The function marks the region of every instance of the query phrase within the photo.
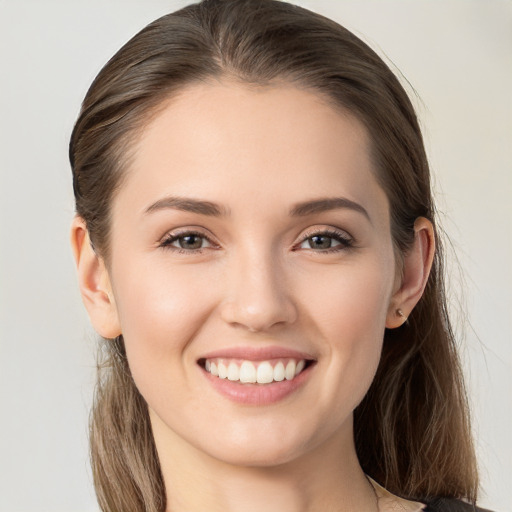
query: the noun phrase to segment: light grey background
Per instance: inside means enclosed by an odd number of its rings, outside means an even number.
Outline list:
[[[154,0],[80,1],[0,0],[0,487],[0,512],[83,512],[96,510],[88,466],[86,427],[94,377],[95,338],[82,309],[67,235],[74,207],[66,144],[85,91],[102,65],[130,37],[151,20],[187,2]],[[458,323],[475,424],[476,443],[481,463],[482,481],[481,504],[501,512],[512,511],[510,489],[512,482],[512,319],[512,3],[508,0],[356,0],[309,0],[298,3],[336,19],[368,41],[379,53],[389,56],[422,100],[416,99],[435,176],[435,185],[442,221],[451,238],[463,270],[462,276],[451,258],[452,304]],[[465,323],[458,304],[463,301],[470,321]]]

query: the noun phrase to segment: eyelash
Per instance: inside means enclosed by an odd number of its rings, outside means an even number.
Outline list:
[[[354,239],[345,232],[332,229],[324,229],[320,230],[315,230],[307,233],[302,237],[300,242],[293,247],[300,249],[300,246],[314,237],[322,237],[329,238],[339,243],[339,245],[325,249],[316,250],[312,248],[306,249],[317,253],[326,254],[330,254],[339,252],[350,249],[354,247]]]
[[[180,254],[202,254],[207,247],[203,247],[196,249],[186,249],[178,247],[173,246],[172,244],[183,238],[188,237],[194,236],[207,241],[213,249],[220,247],[216,244],[208,237],[205,234],[198,231],[190,230],[180,232],[168,234],[162,241],[158,247],[175,251]]]
[[[190,230],[169,234],[160,242],[159,247],[177,252],[179,254],[202,254],[206,248],[219,248],[218,244],[214,243],[208,236],[198,231]],[[329,238],[339,243],[339,245],[324,249],[316,250],[313,248],[305,249],[316,253],[329,254],[349,249],[354,247],[354,239],[344,232],[330,229],[324,229],[307,232],[298,243],[294,245],[293,250],[299,250],[303,244],[314,237],[322,237]],[[172,244],[183,238],[193,236],[197,237],[208,242],[209,246],[195,249],[189,249],[173,246]]]

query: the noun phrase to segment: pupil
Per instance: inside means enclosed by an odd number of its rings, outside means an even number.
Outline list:
[[[200,237],[196,235],[185,235],[187,236],[180,237],[179,242],[180,247],[188,249],[197,249],[201,247],[202,243],[202,241]]]
[[[311,240],[310,244],[313,248],[326,249],[327,249],[331,247],[331,239],[330,237],[320,236],[319,235],[311,237],[310,242]]]

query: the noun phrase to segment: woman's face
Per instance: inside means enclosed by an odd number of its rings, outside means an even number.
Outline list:
[[[109,279],[134,381],[149,407],[157,444],[190,449],[236,464],[267,465],[287,462],[324,446],[334,439],[352,441],[352,413],[368,389],[377,368],[390,301],[397,284],[387,198],[374,177],[367,134],[358,120],[331,107],[318,94],[286,85],[258,88],[228,82],[191,85],[171,99],[143,131],[123,184],[113,202]]]

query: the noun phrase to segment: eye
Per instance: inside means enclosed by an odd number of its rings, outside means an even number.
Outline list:
[[[216,246],[204,234],[197,232],[190,232],[172,233],[166,236],[160,244],[160,247],[172,249],[181,252],[199,252],[203,249]]]
[[[313,250],[319,252],[335,252],[352,247],[354,240],[346,233],[341,231],[329,230],[323,230],[312,233],[307,233],[306,236],[298,246],[299,249]]]

